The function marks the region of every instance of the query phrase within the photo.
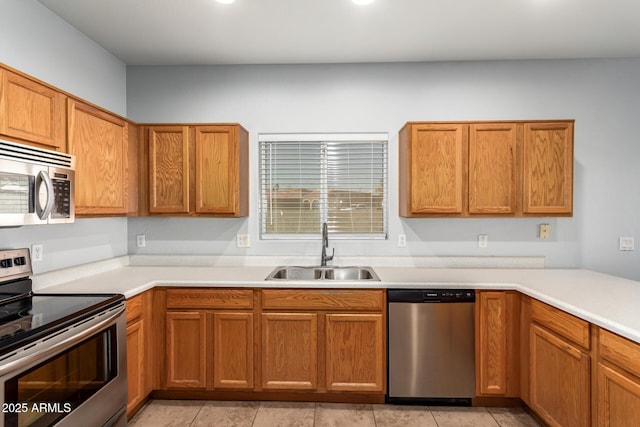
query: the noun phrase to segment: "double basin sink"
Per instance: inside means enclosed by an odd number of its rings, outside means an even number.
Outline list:
[[[371,267],[342,267],[324,266],[320,267],[288,266],[277,267],[277,268],[269,274],[265,280],[314,281],[318,280],[349,281],[378,281],[380,280]]]

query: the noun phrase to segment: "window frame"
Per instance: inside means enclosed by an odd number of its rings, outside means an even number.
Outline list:
[[[388,190],[389,152],[389,135],[385,132],[376,132],[372,133],[258,133],[259,179],[258,187],[259,193],[258,205],[259,219],[259,236],[261,240],[317,240],[321,238],[321,231],[319,226],[317,232],[309,233],[267,233],[265,223],[268,213],[268,185],[265,181],[265,174],[264,143],[317,143],[321,144],[332,143],[365,143],[369,142],[380,143],[382,148],[382,187],[383,191],[382,198],[382,229],[380,233],[355,232],[349,233],[329,231],[332,239],[367,240],[388,240],[389,208],[388,204],[389,198]],[[327,163],[327,156],[321,155],[319,160],[321,169],[320,188],[321,197],[320,224],[327,220],[328,204]]]

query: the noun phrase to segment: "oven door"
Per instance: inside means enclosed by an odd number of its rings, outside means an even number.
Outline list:
[[[33,343],[0,362],[0,396],[2,403],[2,415],[0,426],[47,426],[55,424],[62,426],[81,426],[126,425],[127,380],[126,375],[126,323],[123,304],[83,321],[34,344]]]

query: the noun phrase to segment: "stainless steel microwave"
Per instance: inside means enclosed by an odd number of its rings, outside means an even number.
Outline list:
[[[38,224],[69,223],[74,222],[74,195],[75,157],[69,154],[52,151],[0,140],[0,227],[8,227]]]

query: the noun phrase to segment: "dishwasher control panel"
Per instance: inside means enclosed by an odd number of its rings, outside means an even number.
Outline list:
[[[475,291],[472,289],[393,289],[388,291],[388,302],[431,302],[435,303],[440,302],[454,303],[459,302],[475,302]]]

